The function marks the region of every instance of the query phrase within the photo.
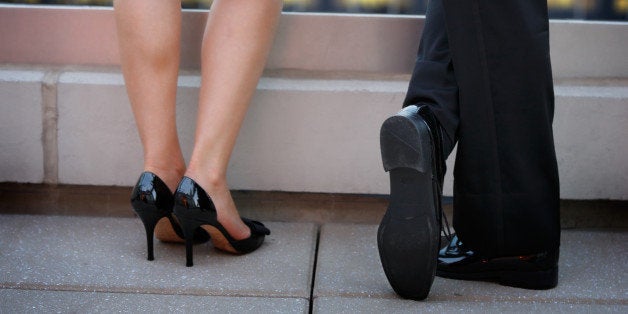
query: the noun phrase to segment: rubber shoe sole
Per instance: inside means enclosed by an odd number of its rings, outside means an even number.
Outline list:
[[[390,176],[390,204],[378,228],[378,249],[383,268],[389,282],[396,293],[403,298],[419,300],[425,299],[428,295],[435,276],[439,246],[440,228],[435,201],[433,181],[433,162],[431,139],[428,126],[419,116],[411,117],[417,112],[408,107],[398,114],[386,120],[381,127],[380,136],[380,146],[384,167]]]

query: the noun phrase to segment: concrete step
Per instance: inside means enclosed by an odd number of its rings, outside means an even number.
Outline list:
[[[307,312],[310,307],[317,313],[359,312],[370,313],[388,312],[403,313],[429,311],[449,312],[564,311],[581,313],[600,312],[624,312],[628,309],[627,252],[624,244],[628,239],[628,233],[621,231],[563,230],[561,251],[559,287],[545,291],[533,291],[500,286],[492,283],[460,281],[436,278],[427,302],[408,301],[397,298],[387,282],[379,262],[376,243],[376,225],[342,224],[325,224],[320,227],[313,224],[268,222],[272,232],[263,247],[250,255],[234,256],[219,252],[206,245],[195,245],[195,267],[184,267],[184,246],[156,242],[156,261],[146,261],[144,232],[139,219],[59,216],[0,215],[0,312],[128,312],[147,311],[170,312]]]
[[[230,165],[228,181],[233,189],[248,190],[384,194],[388,193],[388,178],[381,166],[379,147],[379,126],[384,119],[398,110],[403,100],[409,77],[358,74],[338,76],[311,73],[271,72],[262,79],[241,131]],[[98,69],[52,71],[26,68],[5,67],[0,72],[0,93],[4,97],[0,109],[0,156],[5,162],[0,165],[0,181],[97,185],[132,186],[141,168],[142,152],[121,75],[117,72]],[[565,199],[628,199],[628,166],[625,162],[628,148],[628,79],[588,79],[584,80],[556,80],[556,112],[554,128],[561,181],[561,197]],[[195,72],[180,76],[177,104],[179,134],[186,159],[191,151],[195,124],[196,105],[200,78]],[[445,195],[452,195],[452,177],[451,170],[446,178]],[[453,169],[453,154],[448,163],[449,169]]]

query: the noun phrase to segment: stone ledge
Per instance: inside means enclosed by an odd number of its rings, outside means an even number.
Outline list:
[[[363,71],[373,73],[408,73],[412,70],[424,20],[422,16],[337,14],[283,13],[275,42],[267,64],[267,69],[296,69],[312,71]],[[114,19],[112,8],[96,8],[57,6],[19,6],[0,3],[0,63],[11,63],[61,65],[118,65],[119,61]],[[625,52],[628,48],[628,23],[614,22],[591,22],[552,20],[550,24],[550,42],[554,76],[561,78],[600,77],[627,77],[628,65],[625,61]],[[182,49],[181,64],[183,68],[194,69],[199,67],[200,53],[200,44],[207,12],[198,10],[184,10],[182,21]]]
[[[407,77],[355,73],[350,76],[296,71],[273,71],[261,80],[235,149],[228,174],[232,188],[240,190],[281,190],[285,191],[384,194],[388,193],[388,178],[381,168],[378,144],[378,131],[381,121],[398,110],[405,94]],[[10,149],[2,150],[9,160],[30,161],[28,169],[34,174],[27,176],[15,162],[3,164],[0,181],[17,181],[91,185],[132,185],[141,166],[141,149],[121,75],[117,72],[99,68],[76,70],[23,68],[8,66],[0,70],[0,87],[15,92],[17,86],[32,86],[18,96],[5,98],[5,103],[0,109],[7,120],[3,143],[11,143],[10,138],[18,134],[29,134],[35,152],[18,154]],[[628,179],[628,165],[623,160],[628,153],[628,136],[621,131],[628,122],[628,79],[581,79],[577,80],[556,80],[556,117],[554,126],[561,181],[561,196],[566,199],[628,199],[623,183]],[[185,72],[180,76],[177,102],[179,133],[186,158],[191,150],[195,117],[199,77],[194,72]],[[24,98],[35,100],[33,110],[55,108],[57,112],[47,113],[55,119],[42,130],[41,112],[18,117],[14,107],[19,107]],[[54,106],[36,103],[52,98],[42,97],[41,79],[45,75],[59,80],[45,84],[56,93]],[[445,181],[445,194],[451,196],[453,179],[450,170]],[[54,140],[40,141],[41,133],[48,134],[56,133]],[[453,169],[454,155],[448,159],[448,169]]]

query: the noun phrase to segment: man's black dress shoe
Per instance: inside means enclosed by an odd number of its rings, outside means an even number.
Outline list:
[[[439,247],[441,223],[441,195],[444,172],[444,159],[442,153],[442,136],[440,126],[427,106],[413,106],[406,107],[396,115],[387,119],[381,127],[380,138],[381,153],[384,167],[390,174],[390,202],[387,211],[380,224],[378,231],[378,245],[381,262],[388,280],[397,294],[404,298],[419,300],[425,299],[429,293],[435,274]]]
[[[503,285],[529,289],[550,289],[556,287],[558,280],[558,251],[519,256],[507,257],[484,258],[464,246],[457,236],[454,236],[448,246],[441,249],[438,255],[437,275],[446,278],[470,280],[494,281]]]

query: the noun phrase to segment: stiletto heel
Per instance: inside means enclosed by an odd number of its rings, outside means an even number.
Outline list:
[[[153,239],[154,229],[154,225],[152,226],[147,225],[149,224],[144,224],[146,231],[147,243],[147,247],[148,253],[147,260],[150,261],[154,260],[154,246]]]
[[[169,233],[174,235],[165,240],[171,242],[182,242],[184,235],[179,225],[172,215],[173,200],[173,196],[166,184],[157,176],[150,172],[143,172],[135,186],[131,195],[131,204],[135,212],[141,220],[145,228],[147,241],[147,259],[150,261],[154,260],[154,241],[153,239],[157,225],[163,218],[167,218],[166,226],[172,229]],[[199,232],[193,233],[192,240],[198,242],[205,242],[209,239],[209,235],[205,232],[201,230]]]
[[[186,252],[186,266],[189,267],[193,266],[193,239],[194,231],[198,229],[202,225],[194,220],[182,217],[178,217],[185,238]]]
[[[186,238],[185,242],[186,248],[186,267],[192,267],[193,265],[193,243],[190,238]]]
[[[209,233],[213,243],[216,248],[236,254],[244,254],[252,252],[261,246],[264,241],[266,235],[270,235],[270,230],[260,222],[241,217],[242,221],[248,226],[251,232],[250,237],[240,240],[235,240],[217,220],[217,212],[214,204],[210,197],[198,184],[188,177],[183,177],[174,196],[174,214],[179,220],[184,233],[187,237],[197,230],[205,230]],[[192,244],[186,239],[186,266],[193,266],[193,253]]]
[[[145,228],[147,241],[148,257],[146,258],[150,261],[154,260],[154,250],[153,239],[155,227],[160,219],[162,218],[152,212],[148,211],[136,211],[142,222]]]

